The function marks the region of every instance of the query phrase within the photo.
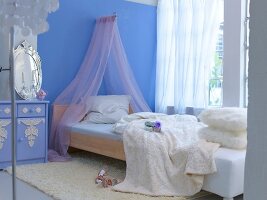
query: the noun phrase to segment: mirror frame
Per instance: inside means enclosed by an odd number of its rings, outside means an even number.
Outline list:
[[[25,39],[21,44],[20,43],[14,51],[14,60],[15,80],[15,86],[14,86],[17,93],[21,98],[27,100],[36,99],[36,93],[41,89],[42,81],[42,76],[41,61],[40,57],[37,52]],[[27,81],[31,81],[33,83],[32,88],[27,88],[23,85],[23,81],[19,84],[17,83],[16,78],[19,75],[16,73],[18,70],[19,65],[16,65],[16,61],[17,57],[21,54],[29,55],[31,59],[33,59],[35,65],[34,68],[37,72],[35,73],[38,73],[36,77],[35,75],[36,81],[31,77],[34,77],[30,74],[31,79]],[[24,76],[22,74],[23,78],[24,80]]]

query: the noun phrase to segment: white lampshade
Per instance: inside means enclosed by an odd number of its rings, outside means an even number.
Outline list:
[[[31,33],[35,35],[46,31],[50,28],[46,20],[49,13],[53,12],[57,10],[59,6],[58,0],[0,0],[0,31],[8,33],[11,27],[16,26],[20,28],[22,34],[25,36],[29,35]]]

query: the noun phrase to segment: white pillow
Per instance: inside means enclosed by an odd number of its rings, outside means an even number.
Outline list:
[[[90,108],[89,112],[94,111],[92,112],[107,113],[111,113],[117,111],[118,109],[122,109],[126,111],[128,114],[129,106],[129,105],[131,98],[129,95],[104,95],[102,96],[93,96],[89,99],[88,103]]]
[[[83,121],[85,123],[89,123],[106,124],[112,124],[117,122],[123,117],[127,115],[128,115],[128,113],[121,109],[120,109],[116,111],[111,113],[104,113],[95,112],[91,112],[87,114]]]
[[[209,109],[202,111],[198,117],[201,121],[211,127],[217,128],[222,130],[235,131],[245,131],[247,127],[247,110],[246,108],[226,107],[224,108],[217,108]]]
[[[83,120],[83,122],[94,123],[115,123],[120,120],[120,119],[126,115],[128,115],[130,100],[131,100],[130,96],[126,95],[107,95],[103,96],[92,96],[89,100],[88,102],[90,109],[89,111]]]
[[[199,130],[199,137],[200,139],[204,139],[209,142],[219,143],[221,146],[233,149],[245,149],[247,145],[247,134],[245,131],[244,133],[239,135],[235,135],[235,133],[230,132],[217,129],[209,127],[204,127]]]

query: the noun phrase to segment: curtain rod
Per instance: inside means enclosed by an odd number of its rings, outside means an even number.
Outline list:
[[[112,17],[113,16],[117,18],[118,16],[116,12],[112,12],[114,13],[111,15],[107,15],[98,17],[97,19],[108,17]]]

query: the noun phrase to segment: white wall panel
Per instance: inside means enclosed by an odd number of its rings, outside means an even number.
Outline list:
[[[245,172],[244,200],[267,200],[267,125],[267,119],[266,115],[267,111],[267,55],[266,51],[267,43],[267,25],[266,21],[267,13],[267,0],[258,0],[254,1],[251,1],[250,10],[250,39],[248,83],[248,93],[249,97],[248,104],[248,142]]]

